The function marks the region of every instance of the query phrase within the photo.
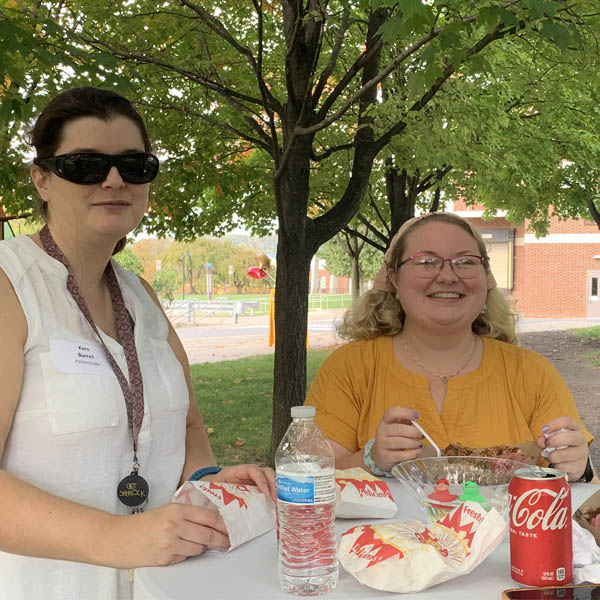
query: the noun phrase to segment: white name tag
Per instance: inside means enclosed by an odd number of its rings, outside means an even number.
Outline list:
[[[103,349],[99,346],[84,342],[80,343],[63,340],[53,339],[49,341],[53,366],[57,371],[65,373],[80,373],[110,376],[114,375],[111,367],[105,356]]]

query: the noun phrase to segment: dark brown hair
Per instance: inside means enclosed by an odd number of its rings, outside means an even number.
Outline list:
[[[133,106],[130,101],[113,91],[103,89],[90,86],[85,86],[68,90],[57,95],[48,103],[39,116],[29,135],[29,141],[36,151],[36,160],[53,157],[61,142],[65,124],[76,119],[86,117],[95,117],[107,121],[119,115],[130,119],[135,123],[141,134],[146,152],[152,152],[150,139],[143,119]],[[127,239],[123,238],[116,244],[113,254],[119,253],[124,247]],[[47,210],[46,204],[42,203],[41,212],[45,219]]]

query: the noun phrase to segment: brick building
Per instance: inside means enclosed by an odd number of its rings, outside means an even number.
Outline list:
[[[310,289],[311,293],[337,294],[345,294],[350,293],[350,287],[351,281],[345,277],[338,277],[332,274],[327,270],[325,260],[315,255],[311,263],[310,280]]]
[[[527,231],[528,221],[517,227],[500,215],[491,221],[481,220],[481,207],[469,207],[457,201],[448,210],[468,219],[482,235],[488,244],[491,266],[498,284],[512,299],[515,308],[523,317],[564,318],[600,317],[600,232],[595,222],[584,220],[571,220],[562,221],[552,217],[547,236],[537,239],[535,234]]]

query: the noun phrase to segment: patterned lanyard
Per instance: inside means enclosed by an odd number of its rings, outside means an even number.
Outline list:
[[[132,512],[141,512],[148,498],[148,484],[138,473],[137,442],[144,414],[144,399],[143,382],[136,349],[132,326],[117,279],[110,261],[107,265],[104,273],[111,299],[119,340],[123,347],[129,374],[129,383],[107,347],[94,322],[74,275],[66,258],[55,242],[47,225],[39,232],[41,242],[47,254],[64,265],[68,272],[67,288],[99,340],[105,355],[120,385],[125,401],[128,419],[128,424],[132,434],[133,444],[133,471],[119,483],[117,494],[122,503],[133,508]]]

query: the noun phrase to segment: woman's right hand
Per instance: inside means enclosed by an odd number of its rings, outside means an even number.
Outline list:
[[[422,441],[423,437],[421,433],[411,422],[420,416],[412,409],[396,406],[386,410],[377,428],[375,441],[371,451],[371,455],[376,465],[384,471],[390,471],[394,465],[404,461],[412,460],[418,457],[423,447]]]
[[[143,566],[162,566],[181,562],[189,557],[201,554],[209,547],[226,550],[230,544],[224,521],[218,512],[192,505],[172,503],[140,514],[117,517],[113,531],[114,537],[109,535],[120,557],[119,568],[133,568]]]

